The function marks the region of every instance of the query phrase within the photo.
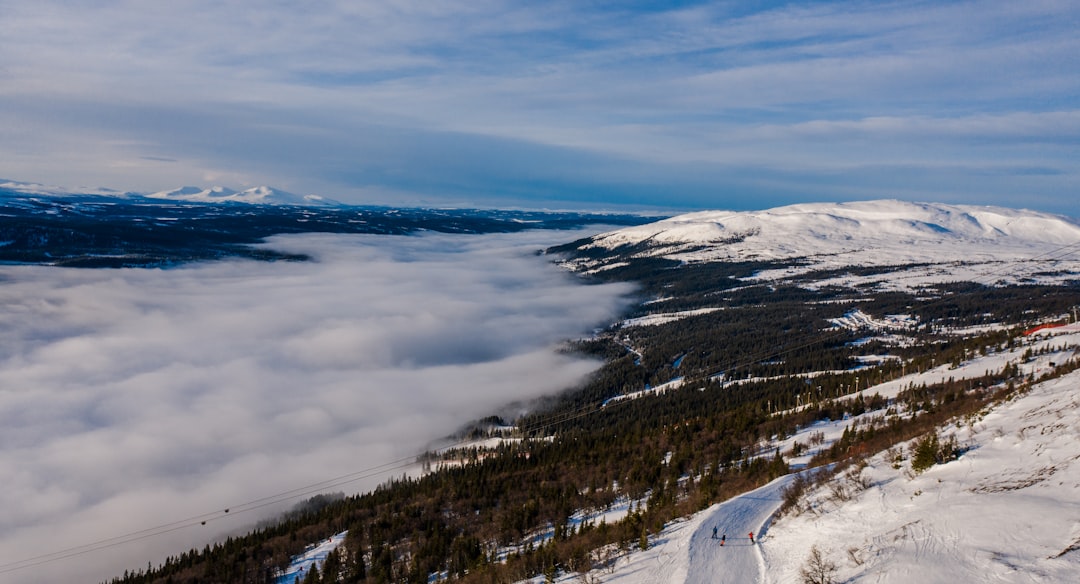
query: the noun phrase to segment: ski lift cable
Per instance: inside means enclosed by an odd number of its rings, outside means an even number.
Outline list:
[[[423,455],[426,451],[377,465],[367,467],[328,479],[241,503],[210,512],[120,535],[0,565],[0,573],[7,573],[94,552],[192,527],[201,526],[226,517],[238,515],[298,498],[323,492],[328,489],[399,470],[407,469],[414,466],[418,457]],[[586,411],[576,416],[531,426],[527,431],[535,432],[592,412]],[[466,438],[452,444],[446,448],[457,448],[472,442]]]

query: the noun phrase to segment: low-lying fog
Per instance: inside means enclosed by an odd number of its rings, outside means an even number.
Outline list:
[[[316,260],[304,263],[236,261],[196,264],[170,270],[94,270],[0,265],[0,563],[7,564],[217,510],[416,454],[428,443],[509,402],[555,393],[578,382],[598,364],[557,354],[555,344],[609,323],[625,305],[628,286],[585,286],[532,252],[581,237],[584,233],[542,231],[514,235],[428,235],[416,237],[313,235],[276,237],[268,244],[277,249],[308,253]],[[253,513],[5,574],[4,581],[99,581],[153,563],[263,518]],[[388,479],[384,475],[333,489],[356,493]]]

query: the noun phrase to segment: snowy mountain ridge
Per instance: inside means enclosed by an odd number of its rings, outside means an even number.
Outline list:
[[[141,196],[137,193],[116,191],[118,190],[102,187],[86,187],[68,188],[0,178],[0,190],[4,190],[27,195],[62,196],[80,195],[103,196],[122,198],[129,198]]]
[[[877,267],[890,267],[887,278],[879,274],[820,282],[814,285],[870,285],[887,289],[908,288],[943,279],[976,281],[989,270],[1009,273],[1003,280],[1012,283],[1040,275],[1070,277],[1080,270],[1080,262],[1072,258],[1080,245],[1080,223],[1077,219],[1034,211],[992,207],[880,200],[859,202],[802,204],[749,212],[709,211],[680,215],[649,224],[625,228],[594,236],[577,247],[578,255],[566,264],[575,271],[588,272],[611,269],[632,258],[663,258],[684,263],[761,261],[786,264],[783,269],[764,269],[756,277],[765,280],[798,277],[814,271]],[[898,274],[896,266],[921,266]]]
[[[645,225],[627,228],[596,236],[591,245],[611,249],[626,245],[647,244],[659,255],[693,261],[744,259],[781,259],[850,253],[869,246],[882,247],[933,245],[939,247],[952,242],[1028,246],[1035,244],[1063,245],[1080,242],[1080,224],[1074,219],[1033,211],[1002,208],[881,200],[864,202],[799,204],[760,211],[741,212],[709,211],[680,215]]]
[[[141,198],[198,203],[238,203],[247,204],[332,207],[343,206],[341,202],[315,194],[299,195],[269,186],[258,186],[239,191],[221,186],[202,187],[188,186],[146,194],[131,192],[124,192],[102,187],[86,187],[70,188],[4,179],[0,179],[0,189],[25,195],[77,197],[115,197],[129,200]]]
[[[327,206],[338,206],[342,203],[317,195],[298,195],[268,186],[258,186],[241,191],[237,191],[221,186],[213,186],[205,189],[191,186],[186,186],[176,189],[157,192],[146,195],[147,198],[191,202],[216,203],[236,203],[274,205]]]

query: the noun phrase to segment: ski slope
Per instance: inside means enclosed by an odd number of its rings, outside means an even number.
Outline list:
[[[886,584],[916,582],[1078,582],[1080,573],[1080,372],[1038,384],[1029,392],[984,414],[942,429],[942,436],[954,436],[967,450],[958,460],[935,466],[915,476],[906,460],[895,466],[887,453],[877,454],[863,472],[870,485],[847,501],[836,501],[827,485],[809,496],[811,511],[777,521],[763,552],[769,578],[763,581],[781,584],[802,582],[798,572],[815,544],[837,567],[835,581]]]
[[[304,579],[307,573],[311,571],[312,567],[320,567],[330,553],[343,543],[348,531],[344,531],[311,545],[302,553],[292,558],[288,566],[274,578],[274,584],[293,584]]]
[[[632,553],[619,559],[613,571],[596,570],[590,574],[593,582],[620,584],[713,584],[764,582],[766,566],[763,562],[762,549],[769,544],[769,522],[781,503],[781,493],[795,475],[786,475],[760,488],[711,507],[688,519],[674,522],[650,540],[650,549]],[[580,582],[582,575],[570,573],[557,577],[557,582]],[[712,526],[719,526],[718,536],[726,534],[726,543],[721,547],[719,539],[712,539]],[[530,580],[529,584],[540,584],[545,578],[541,576]],[[751,544],[748,535],[751,530],[759,543]]]
[[[792,474],[670,525],[650,540],[650,548],[620,557],[612,571],[594,570],[587,581],[624,584],[693,584],[733,582],[779,584],[799,584],[812,546],[836,566],[834,582],[879,584],[987,582],[996,583],[1029,582],[1074,584],[1080,573],[1080,370],[1062,377],[1035,384],[1031,390],[993,408],[939,429],[942,440],[954,436],[964,452],[958,459],[915,474],[910,467],[911,443],[871,457],[861,474],[865,486],[857,487],[843,473],[807,493],[806,511],[774,519],[784,487],[794,479]],[[1015,362],[1024,374],[1037,377],[1057,364],[1077,357],[1080,335],[1073,326],[1038,334],[1028,345],[973,359],[957,368],[941,366],[863,389],[864,394],[879,393],[891,397],[904,386],[964,377]],[[805,444],[810,434],[821,432],[826,447],[859,417],[813,424],[781,442],[772,442],[763,449],[787,452],[796,440]],[[1022,361],[1023,351],[1047,347],[1057,350]],[[728,539],[723,547],[711,537],[714,525]],[[582,574],[561,574],[559,582],[582,582]],[[787,460],[795,467],[804,465],[812,452]],[[846,501],[835,497],[835,486],[844,486],[850,496]],[[758,542],[752,546],[746,535],[753,530]]]
[[[772,516],[782,503],[782,491],[791,481],[794,475],[786,475],[760,488],[715,506],[706,512],[706,518],[690,538],[686,584],[736,584],[763,581],[764,562],[761,552]],[[718,528],[718,537],[727,537],[724,543],[712,538],[712,530],[714,526]],[[756,543],[751,542],[749,535],[752,531]]]

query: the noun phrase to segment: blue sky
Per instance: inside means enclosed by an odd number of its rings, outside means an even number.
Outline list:
[[[800,202],[887,198],[1024,207],[1080,216],[1080,6],[1073,2],[544,2],[466,1],[294,2],[0,0],[0,177],[50,184],[155,191],[184,185],[244,187],[267,184],[300,194],[315,193],[352,203],[557,207],[761,208]]]

